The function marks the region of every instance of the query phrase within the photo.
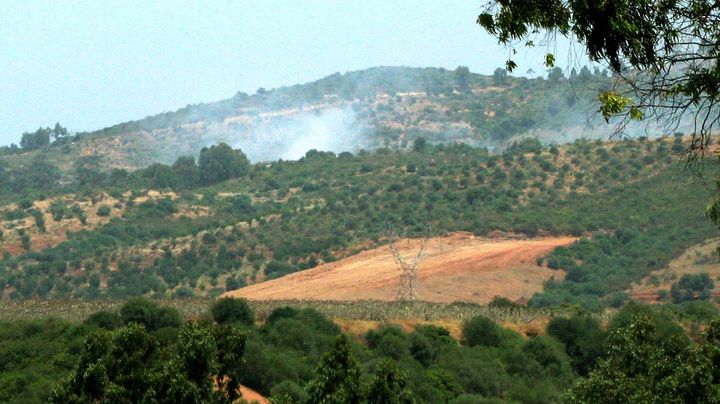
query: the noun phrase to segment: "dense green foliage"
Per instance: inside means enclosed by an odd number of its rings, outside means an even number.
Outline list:
[[[701,344],[688,344],[687,340],[674,336],[670,338],[662,338],[656,326],[651,319],[645,316],[636,316],[629,325],[611,333],[608,339],[608,353],[596,369],[589,374],[588,378],[580,381],[565,397],[567,402],[580,403],[657,402],[718,402],[720,395],[718,388],[720,384],[717,368],[720,357],[719,322],[713,321],[705,332],[705,341]]]
[[[225,325],[203,321],[188,321],[161,328],[151,328],[124,314],[143,306],[156,314],[170,309],[137,299],[114,311],[97,312],[80,325],[50,319],[2,323],[0,396],[4,402],[42,402],[50,396],[53,402],[82,402],[102,400],[173,402],[228,402],[240,382],[282,403],[350,402],[373,403],[559,402],[564,394],[569,401],[594,402],[656,397],[662,393],[706,403],[718,384],[711,365],[717,356],[716,310],[689,323],[691,330],[710,323],[704,336],[695,335],[700,344],[693,342],[675,321],[681,317],[687,326],[687,310],[681,306],[668,309],[634,304],[625,307],[612,318],[606,330],[597,319],[585,314],[552,318],[544,335],[524,337],[483,318],[471,318],[464,324],[463,343],[453,339],[445,328],[422,324],[409,333],[394,325],[383,325],[359,337],[341,334],[338,326],[315,310],[284,307],[273,310],[262,325],[236,323]],[[484,336],[490,328],[503,337],[491,343],[472,343],[481,329]],[[687,366],[674,366],[679,356]],[[622,388],[607,388],[614,382],[622,383]],[[210,375],[227,375],[219,380]]]
[[[720,48],[720,3],[711,0],[665,1],[658,2],[647,0],[608,0],[600,2],[574,1],[525,2],[493,1],[487,3],[483,13],[478,16],[477,22],[504,45],[534,47],[537,34],[546,33],[548,38],[555,38],[559,34],[580,45],[589,60],[603,64],[610,68],[615,78],[611,86],[599,87],[599,111],[609,123],[611,118],[619,117],[618,133],[632,120],[651,120],[659,127],[671,128],[684,127],[692,128],[692,141],[688,147],[692,157],[704,156],[715,141],[712,137],[717,134],[720,96],[720,65],[718,55]],[[708,216],[716,224],[720,224],[720,180],[716,184],[714,201],[707,209]],[[545,65],[549,68],[554,66],[555,56],[549,52],[545,57]],[[511,71],[518,66],[511,58],[506,63],[506,68]],[[517,54],[514,48],[510,55]]]
[[[241,331],[226,327],[188,322],[179,331],[176,337],[165,337],[163,341],[152,335],[143,326],[135,324],[112,331],[97,331],[89,334],[85,341],[78,363],[68,379],[58,384],[50,395],[49,403],[113,402],[137,403],[142,402],[173,403],[183,402],[194,403],[232,402],[238,395],[237,370],[244,349],[245,337]],[[215,383],[212,377],[223,378],[223,383]]]
[[[240,299],[222,298],[217,301],[211,308],[211,313],[214,321],[220,324],[231,324],[236,323],[248,325],[254,324],[255,320],[255,316],[252,310],[249,306],[246,301]]]
[[[9,322],[0,323],[0,401],[8,403],[35,403],[44,402],[55,383],[70,372],[74,365],[89,328],[83,325],[51,319]]]
[[[706,272],[701,274],[686,274],[682,276],[678,282],[672,285],[670,293],[675,303],[680,303],[697,299],[707,299],[711,296],[711,291],[714,287],[714,282]]]

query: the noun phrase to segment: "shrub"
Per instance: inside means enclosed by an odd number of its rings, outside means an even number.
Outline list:
[[[288,306],[284,306],[275,309],[271,312],[266,321],[267,325],[272,325],[277,321],[284,318],[293,318],[297,316],[299,312],[299,310],[295,308]]]
[[[547,334],[558,339],[565,346],[565,350],[570,358],[574,369],[581,375],[587,375],[596,364],[600,357],[604,354],[605,350],[604,346],[605,334],[602,329],[599,321],[588,316],[575,316],[568,318],[556,317],[550,320],[546,329]]]
[[[194,297],[194,290],[190,288],[185,286],[179,288],[173,293],[173,297],[178,298],[185,298]]]
[[[495,296],[492,300],[488,305],[489,307],[506,308],[520,308],[521,306],[507,298],[500,296]]]
[[[462,328],[462,342],[469,346],[499,346],[502,341],[502,336],[500,328],[495,322],[488,318],[483,316],[478,316],[465,322]]]
[[[112,330],[122,326],[123,321],[120,315],[115,312],[111,312],[103,310],[92,314],[84,321],[84,324],[101,328]]]
[[[169,307],[160,307],[153,302],[145,298],[140,297],[130,299],[120,310],[120,315],[124,324],[139,324],[144,326],[149,330],[155,330],[168,327],[179,327],[181,323],[180,315],[177,309]]]
[[[684,274],[677,283],[673,284],[671,288],[671,293],[676,304],[679,303],[696,299],[700,299],[704,300],[710,297],[710,292],[714,287],[714,283],[707,273],[703,273],[699,274]]]
[[[32,217],[33,215],[36,225],[41,233],[45,233],[46,231],[44,216],[40,210],[34,209],[32,212]]]
[[[33,201],[28,199],[24,199],[18,202],[18,204],[19,208],[25,210],[31,208],[33,205]]]
[[[304,403],[308,401],[308,396],[304,389],[296,383],[290,380],[285,380],[272,387],[271,392],[271,401],[274,403]]]
[[[240,278],[240,279],[232,277],[231,277],[226,280],[225,285],[225,289],[226,291],[230,291],[238,289],[243,287],[246,286],[244,279]]]
[[[220,324],[225,324],[238,323],[252,326],[255,321],[255,314],[248,304],[246,300],[242,299],[228,298],[223,298],[215,302],[211,308],[211,313],[214,321]]]
[[[97,215],[102,217],[106,217],[110,215],[111,211],[111,209],[109,206],[103,205],[104,206],[100,206],[97,210]]]

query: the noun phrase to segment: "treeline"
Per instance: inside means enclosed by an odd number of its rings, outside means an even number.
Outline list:
[[[144,188],[185,190],[214,184],[228,179],[246,175],[251,171],[252,167],[242,150],[235,150],[226,144],[220,144],[203,148],[200,152],[198,160],[190,156],[179,157],[173,165],[153,164],[146,168],[132,172],[122,169],[105,170],[101,156],[87,156],[76,159],[71,173],[64,175],[58,167],[49,162],[42,153],[30,161],[28,165],[17,168],[10,168],[0,163],[0,192],[5,192],[4,199],[16,200],[65,193],[99,192],[104,189],[140,189]]]
[[[80,324],[49,319],[29,321],[4,322],[0,328],[0,357],[4,358],[0,378],[0,399],[4,402],[78,402],[124,400],[132,402],[233,402],[240,384],[253,388],[278,403],[356,402],[361,403],[386,403],[583,402],[628,402],[651,398],[682,402],[711,402],[720,381],[711,364],[719,359],[717,310],[711,304],[688,303],[671,310],[633,304],[624,307],[605,325],[587,313],[552,318],[540,335],[523,336],[481,316],[463,322],[459,342],[445,328],[434,325],[418,325],[410,333],[394,325],[384,325],[357,335],[343,334],[339,326],[323,315],[311,309],[277,308],[257,325],[253,310],[242,300],[220,299],[199,319],[183,321],[176,309],[161,306],[144,299],[132,299],[118,310],[97,312]],[[692,324],[691,330],[705,328],[706,332],[687,334],[674,319],[681,317]],[[621,387],[609,390],[604,387],[608,379]]]
[[[22,134],[20,145],[12,143],[8,146],[0,146],[0,157],[43,148],[50,145],[62,145],[72,141],[80,140],[80,136],[71,136],[67,129],[57,122],[53,128],[48,127],[44,128],[40,128],[34,132],[26,132]]]

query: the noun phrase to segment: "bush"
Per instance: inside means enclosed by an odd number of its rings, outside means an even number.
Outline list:
[[[179,327],[181,323],[180,315],[177,309],[169,307],[160,307],[153,302],[145,298],[140,297],[130,299],[126,304],[121,307],[120,314],[122,321],[125,325],[134,324],[144,325],[148,330],[155,330],[168,327]]]
[[[290,380],[285,380],[272,387],[271,392],[271,398],[273,403],[304,403],[308,401],[308,396],[304,389],[296,383]]]
[[[375,350],[383,356],[389,357],[398,360],[409,352],[410,343],[406,334],[397,326],[385,326],[377,330],[369,330],[365,337],[369,347]]]
[[[97,213],[98,216],[105,217],[109,216],[111,212],[111,208],[109,206],[103,205],[98,208]]]
[[[675,303],[680,303],[687,301],[698,299],[704,300],[709,298],[711,294],[710,292],[714,287],[714,283],[707,273],[703,273],[699,274],[684,274],[679,281],[671,286],[671,294]]]
[[[469,346],[499,346],[502,341],[502,336],[500,327],[495,322],[488,318],[483,316],[478,316],[465,322],[462,328],[462,342]]]
[[[246,300],[242,299],[228,298],[223,298],[215,302],[211,308],[211,313],[214,321],[220,324],[225,324],[238,323],[250,326],[254,325],[255,319],[255,314],[248,304]]]
[[[565,350],[571,360],[573,368],[581,375],[587,375],[596,364],[599,359],[605,352],[604,342],[605,340],[605,334],[599,321],[589,316],[576,316],[568,318],[556,317],[550,320],[546,330],[547,334],[557,339],[565,346]]]
[[[286,318],[295,318],[299,314],[299,310],[295,308],[288,306],[284,306],[275,309],[271,312],[266,321],[266,324],[271,325],[281,319]]]
[[[24,199],[18,202],[19,209],[27,210],[33,206],[33,201],[28,199]]]
[[[500,296],[495,296],[492,300],[488,305],[489,307],[504,308],[520,308],[521,306],[507,298]]]
[[[101,328],[112,330],[122,326],[123,320],[118,313],[103,310],[98,312],[94,313],[84,321],[84,324]]]
[[[173,297],[176,298],[185,298],[194,297],[195,295],[193,289],[185,286],[179,288],[173,293]]]
[[[231,277],[226,280],[225,287],[225,291],[230,291],[238,289],[243,287],[246,286],[244,279],[240,278],[241,279]]]

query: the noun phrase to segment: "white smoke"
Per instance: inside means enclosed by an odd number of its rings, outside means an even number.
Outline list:
[[[344,151],[355,151],[366,145],[368,140],[357,125],[355,113],[349,108],[332,108],[319,111],[313,111],[262,119],[258,124],[232,134],[231,142],[233,147],[242,149],[251,161],[273,161],[278,159],[291,160],[296,160],[304,156],[307,151],[313,149],[338,153]]]

